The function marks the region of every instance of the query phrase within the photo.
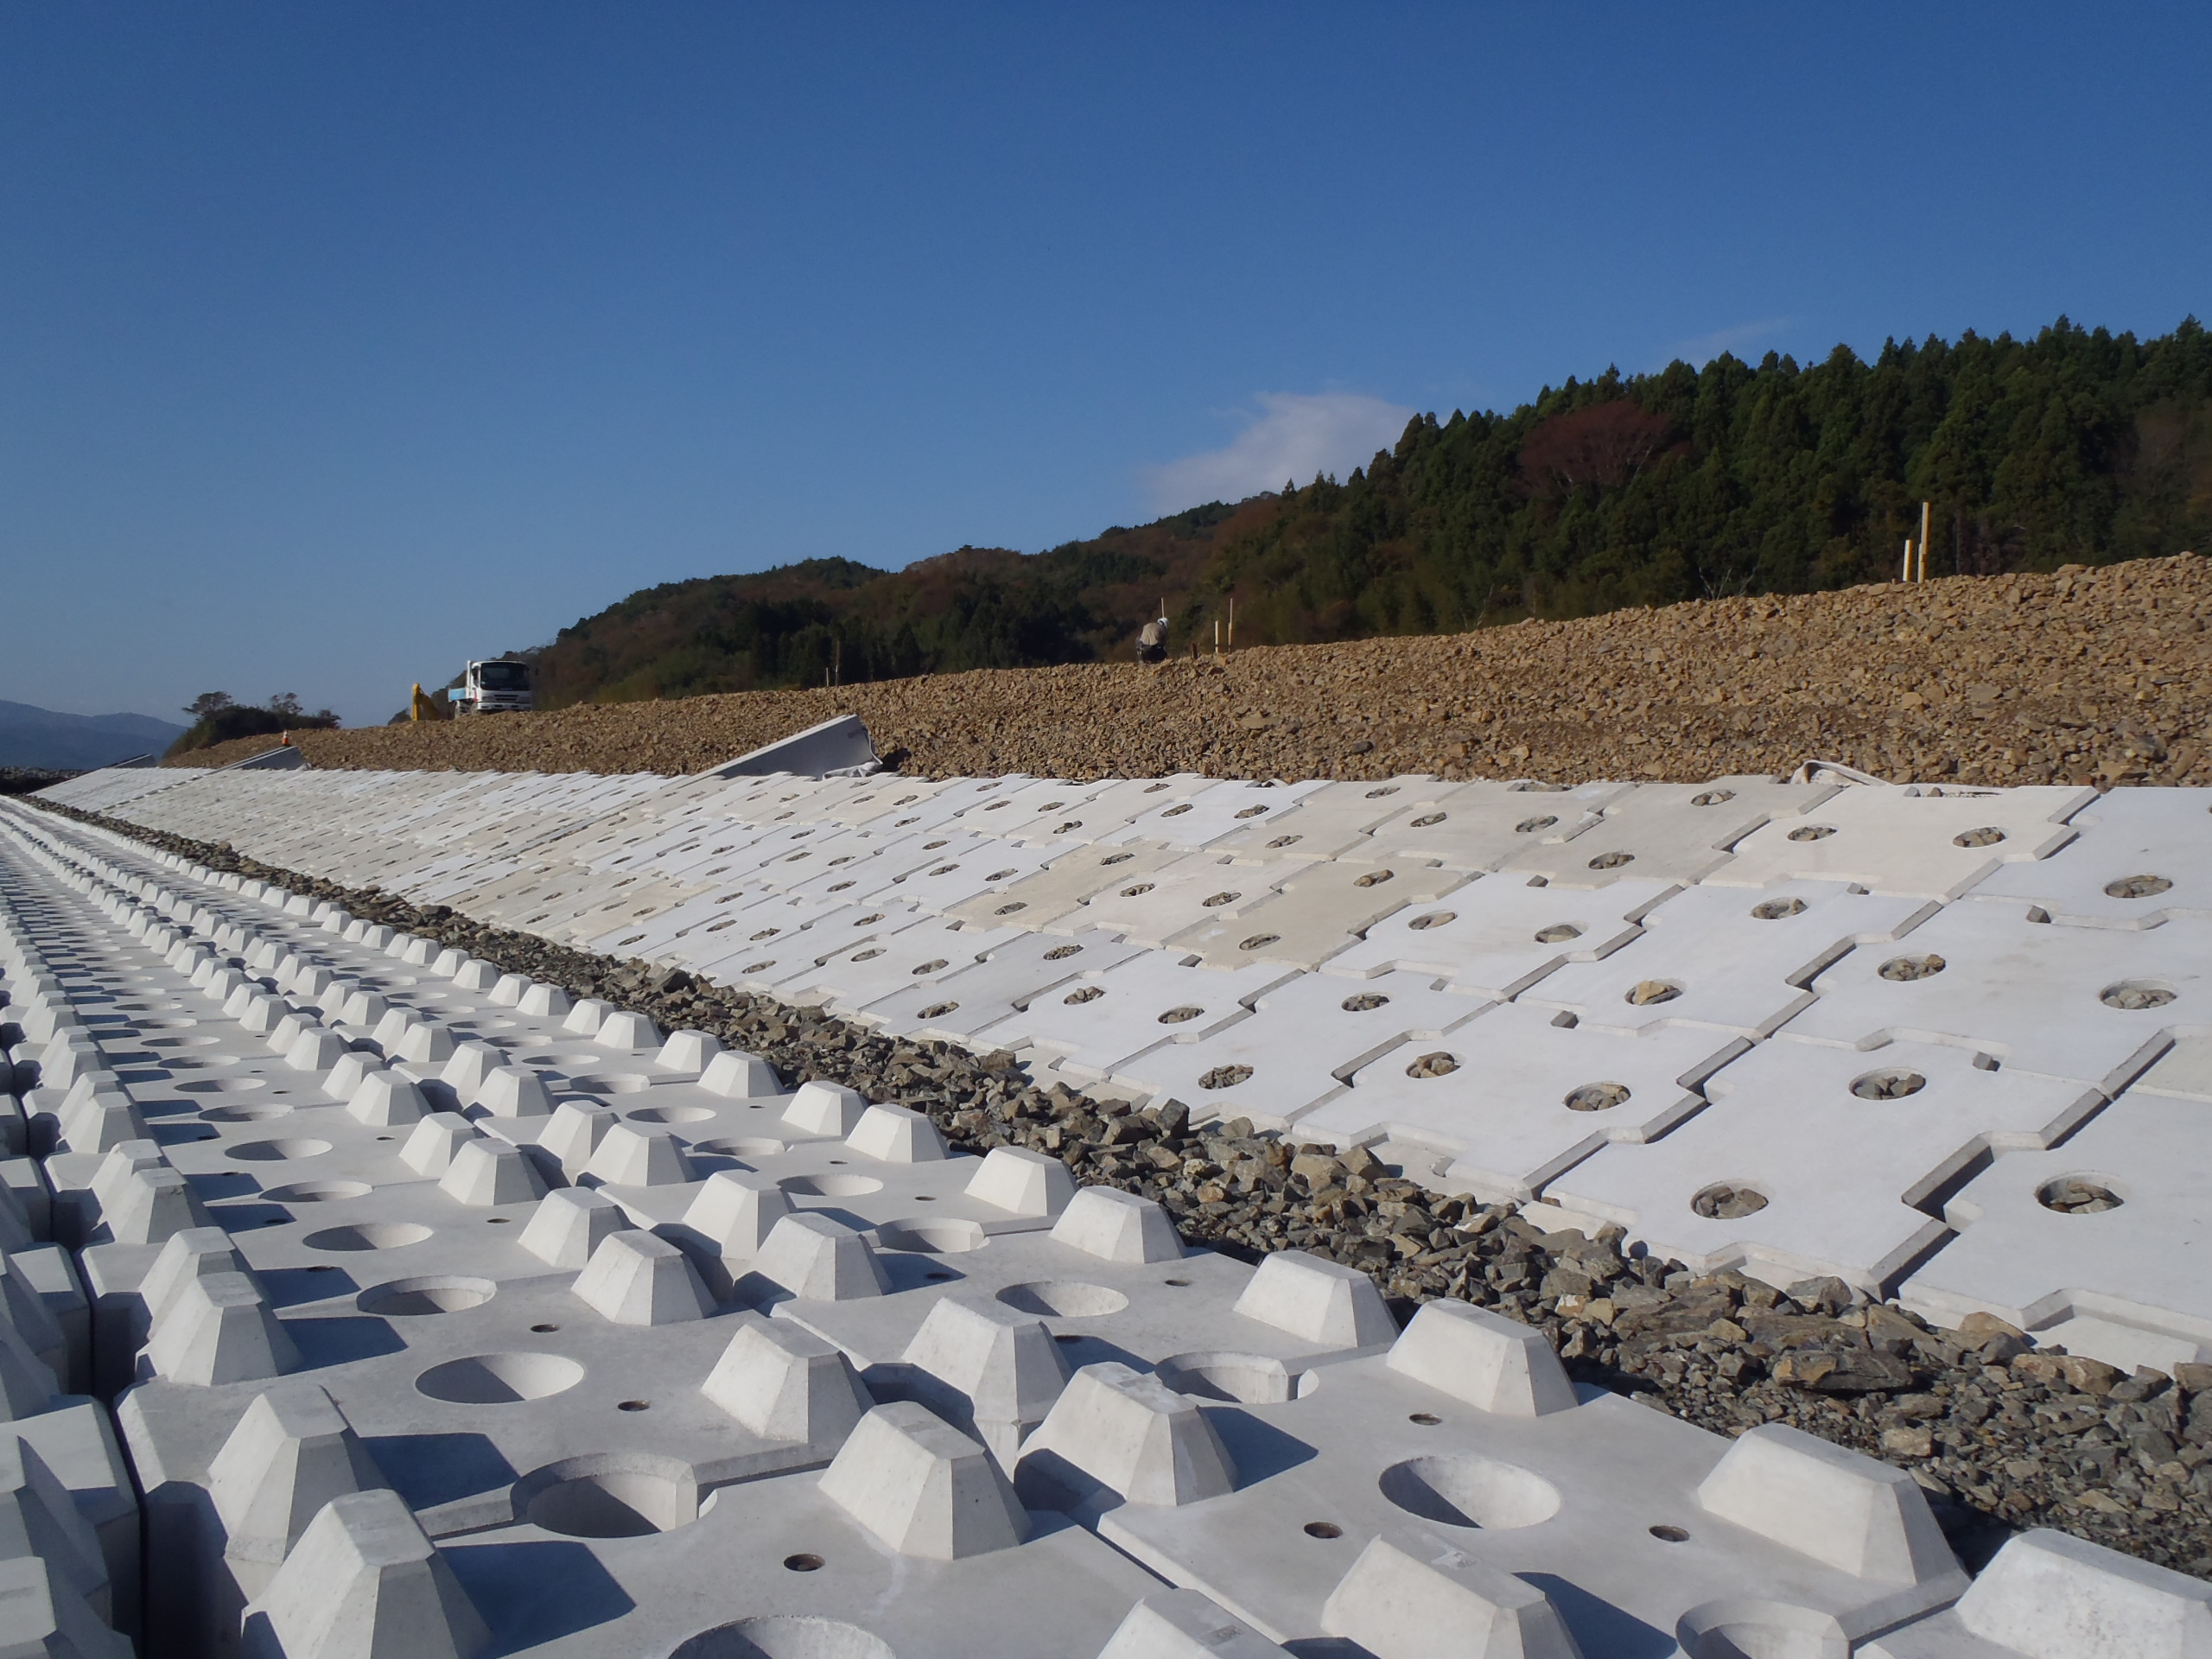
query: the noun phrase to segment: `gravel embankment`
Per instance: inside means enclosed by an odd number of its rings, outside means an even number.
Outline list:
[[[977,672],[827,690],[753,693],[295,736],[313,765],[327,767],[696,772],[842,711],[861,715],[882,752],[917,774],[1096,776],[1198,772],[1222,777],[1377,778],[1407,771],[1577,782],[1599,778],[1699,781],[1727,773],[1781,773],[1811,758],[1838,760],[1895,781],[2212,783],[2204,739],[2212,718],[2212,561],[2187,555],[2088,570],[1876,586],[1812,596],[1723,600],[1454,635],[1254,650],[1155,668],[1116,664]],[[245,758],[265,738],[188,756],[201,765]]]
[[[1858,1303],[1840,1280],[1808,1281],[1783,1292],[1730,1272],[1705,1277],[1623,1247],[1621,1235],[1546,1234],[1511,1207],[1436,1196],[1357,1152],[1341,1157],[1236,1124],[1192,1130],[1178,1106],[1156,1112],[1032,1084],[1007,1054],[974,1056],[943,1043],[898,1041],[809,1010],[478,924],[441,906],[425,908],[241,859],[233,851],[72,810],[48,809],[206,863],[332,900],[355,914],[463,949],[500,967],[646,1013],[664,1029],[700,1028],[768,1059],[788,1083],[822,1077],[931,1114],[956,1143],[976,1150],[1010,1142],[1058,1154],[1080,1179],[1154,1196],[1174,1212],[1185,1236],[1249,1257],[1281,1248],[1300,1248],[1367,1269],[1404,1314],[1434,1296],[1461,1297],[1543,1329],[1576,1375],[1725,1434],[1765,1421],[1783,1421],[1910,1469],[1929,1492],[1953,1542],[1976,1568],[2013,1528],[2051,1526],[2196,1575],[2212,1578],[2212,1365],[2124,1376],[2101,1363],[2044,1351],[2003,1322],[1976,1315],[1958,1331],[1936,1329],[1891,1305]]]

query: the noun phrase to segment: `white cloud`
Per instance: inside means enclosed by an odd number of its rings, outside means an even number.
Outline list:
[[[1414,411],[1376,397],[1346,392],[1308,394],[1264,392],[1255,395],[1257,412],[1248,415],[1245,428],[1224,448],[1188,456],[1144,471],[1141,480],[1154,510],[1164,514],[1217,499],[1232,502],[1294,480],[1303,486],[1322,471],[1342,476],[1395,442]]]

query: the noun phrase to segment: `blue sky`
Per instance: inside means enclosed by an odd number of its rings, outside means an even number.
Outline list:
[[[169,713],[199,690],[297,694],[368,722],[475,655],[532,644],[642,585],[831,554],[890,568],[966,543],[1037,550],[1205,499],[1357,465],[1414,409],[1510,405],[1568,376],[1713,355],[1878,348],[1885,336],[2032,330],[2058,315],[2150,334],[2211,309],[2211,9],[1925,6],[797,6],[509,0],[160,5],[10,0],[0,23],[0,696],[75,712]]]

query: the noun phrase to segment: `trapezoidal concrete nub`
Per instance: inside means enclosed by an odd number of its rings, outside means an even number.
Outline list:
[[[1767,1423],[1738,1436],[1696,1491],[1705,1510],[1863,1581],[1935,1587],[1950,1586],[1949,1595],[1963,1591],[1967,1581],[1917,1484],[1908,1473],[1784,1425]]]
[[[1105,1261],[1130,1264],[1179,1260],[1184,1252],[1171,1217],[1156,1202],[1108,1186],[1091,1186],[1077,1192],[1050,1233],[1054,1242]]]
[[[701,1389],[703,1395],[753,1433],[771,1440],[840,1446],[874,1403],[842,1351],[791,1322],[747,1315]]]
[[[383,1485],[385,1479],[360,1440],[324,1389],[310,1382],[281,1383],[257,1395],[210,1465],[209,1499],[226,1534],[224,1552],[247,1599],[258,1595],[322,1508],[334,1498]]]
[[[1389,1350],[1388,1368],[1490,1414],[1530,1419],[1576,1406],[1578,1397],[1556,1354],[1541,1332],[1489,1311],[1457,1302],[1440,1300],[1425,1303]]]
[[[943,1415],[965,1421],[1007,1468],[1012,1468],[1024,1433],[1042,1422],[1068,1383],[1067,1363],[1044,1319],[981,1298],[947,1296],[932,1306],[903,1355],[912,1388]]]
[[[372,1659],[405,1654],[409,1659],[470,1659],[489,1644],[490,1634],[447,1564],[396,1493],[381,1488],[336,1497],[317,1514],[247,1615],[245,1651],[255,1659]]]
[[[895,1553],[950,1561],[1014,1547],[1028,1536],[1029,1517],[986,1449],[917,1403],[899,1402],[876,1408],[863,1417],[822,1478],[820,1491]]]
[[[2031,1659],[2192,1659],[2212,1651],[2212,1585],[2056,1531],[2037,1529],[2010,1539],[1951,1611],[1959,1624],[1974,1637]]]
[[[1327,1634],[1351,1639],[1376,1659],[1432,1659],[1447,1654],[1473,1659],[1582,1659],[1579,1646],[1545,1592],[1519,1578],[1478,1563],[1437,1539],[1408,1537],[1403,1543],[1380,1535],[1371,1541],[1324,1605],[1321,1626]]]
[[[1197,1590],[1179,1589],[1158,1592],[1135,1604],[1096,1659],[1287,1659],[1287,1652]]]
[[[1393,1342],[1400,1333],[1380,1293],[1365,1272],[1301,1251],[1289,1250],[1267,1255],[1236,1303],[1234,1312],[1310,1342],[1344,1350]]]
[[[1066,1165],[1056,1156],[1025,1148],[1001,1146],[990,1150],[964,1190],[967,1196],[1015,1216],[1052,1218],[1062,1214],[1076,1194],[1073,1179]]]
[[[541,1199],[518,1241],[522,1249],[554,1268],[583,1270],[601,1243],[611,1235],[631,1228],[626,1213],[610,1198],[592,1189],[561,1188],[549,1192]]]
[[[1056,1508],[1093,1502],[1095,1484],[1130,1503],[1173,1507],[1232,1491],[1237,1481],[1234,1462],[1193,1398],[1173,1392],[1154,1376],[1141,1375],[1119,1362],[1103,1362],[1077,1370],[1039,1426],[1022,1445],[1016,1488],[1033,1507]]]
[[[754,1259],[751,1274],[801,1300],[846,1300],[888,1294],[889,1283],[867,1239],[861,1234],[826,1217],[812,1213],[793,1213],[777,1222]]]
[[[658,1326],[701,1319],[713,1314],[715,1304],[687,1257],[678,1248],[652,1234],[636,1230],[613,1232],[599,1244],[573,1287],[575,1295],[603,1317],[619,1325]]]

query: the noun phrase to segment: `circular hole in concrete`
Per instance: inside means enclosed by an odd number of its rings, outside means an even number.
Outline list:
[[[1238,948],[1245,951],[1255,951],[1280,942],[1281,935],[1273,933],[1262,933],[1249,937],[1242,942]]]
[[[1753,907],[1750,914],[1756,919],[1780,919],[1803,913],[1807,907],[1802,899],[1792,898],[1764,902]]]
[[[1793,842],[1811,842],[1829,837],[1836,833],[1835,827],[1822,825],[1808,825],[1791,830],[1787,837]]]
[[[1274,838],[1267,844],[1269,849],[1279,849],[1293,844],[1302,839],[1302,833],[1292,834]]]
[[[689,1476],[645,1468],[613,1467],[561,1479],[534,1494],[524,1512],[528,1522],[546,1530],[573,1537],[603,1538],[636,1537],[672,1530],[694,1522],[700,1513],[696,1483]]]
[[[1135,884],[1120,891],[1119,896],[1135,898],[1154,890],[1155,884],[1145,882]]]
[[[1626,1103],[1631,1096],[1631,1090],[1625,1085],[1611,1082],[1601,1082],[1585,1085],[1568,1093],[1562,1102],[1569,1110],[1586,1113],[1612,1109]]]
[[[627,1413],[636,1413],[650,1409],[650,1402],[638,1399],[631,1399],[618,1402],[617,1409]]]
[[[1237,1086],[1249,1080],[1254,1074],[1254,1069],[1249,1065],[1239,1064],[1212,1068],[1200,1077],[1198,1083],[1200,1089],[1214,1090]]]
[[[505,1217],[491,1217],[486,1218],[487,1224],[510,1224],[512,1218]]]
[[[575,1387],[585,1376],[584,1367],[576,1361],[559,1355],[502,1353],[469,1357],[444,1363],[423,1372],[415,1381],[416,1391],[428,1397],[454,1403],[477,1404],[512,1403],[549,1397]]]
[[[1382,1494],[1396,1507],[1427,1520],[1450,1525],[1502,1530],[1533,1526],[1555,1515],[1562,1504],[1558,1489],[1533,1471],[1492,1459],[1463,1453],[1426,1456],[1403,1461],[1384,1471],[1378,1483]]]
[[[2078,1175],[2056,1179],[2038,1188],[2037,1197],[2042,1206],[2060,1213],[2076,1216],[2096,1214],[2122,1206],[2125,1201],[2103,1179]]]
[[[1768,1201],[1764,1195],[1750,1186],[1722,1183],[1707,1186],[1694,1196],[1691,1208],[1700,1217],[1711,1219],[1735,1219],[1754,1213],[1766,1207]]]
[[[245,1092],[267,1086],[267,1079],[257,1077],[236,1077],[195,1079],[176,1084],[180,1092],[190,1094],[216,1094]]]
[[[1122,1312],[1129,1305],[1126,1294],[1107,1287],[1082,1281],[1052,1281],[1019,1284],[1000,1290],[996,1300],[1022,1312],[1045,1316],[1065,1318],[1097,1318]]]
[[[2100,995],[2100,1001],[2107,1007],[2126,1011],[2143,1011],[2164,1007],[2176,1001],[2177,993],[2171,987],[2148,981],[2127,981],[2108,986]]]
[[[771,1140],[747,1138],[725,1138],[696,1142],[690,1147],[691,1153],[740,1159],[772,1155],[784,1150],[783,1143]]]
[[[1596,855],[1588,861],[1586,867],[1593,870],[1605,870],[1621,868],[1633,861],[1634,854],[1618,850]]]
[[[1675,1633],[1682,1652],[1691,1659],[1846,1659],[1853,1645],[1837,1620],[1827,1613],[1797,1605],[1730,1599],[1696,1606],[1681,1618]]]
[[[1222,1351],[1182,1354],[1160,1362],[1154,1370],[1160,1380],[1173,1391],[1195,1397],[1251,1405],[1281,1403],[1292,1400],[1296,1391],[1296,1380],[1282,1361],[1258,1354]]]
[[[1440,811],[1418,817],[1411,821],[1411,826],[1417,828],[1433,827],[1446,821],[1448,814]]]
[[[1532,834],[1555,826],[1559,821],[1555,816],[1541,816],[1524,820],[1516,825],[1516,832],[1521,834]]]
[[[1357,887],[1366,888],[1384,884],[1395,879],[1395,872],[1387,868],[1370,872],[1358,877],[1354,883]]]
[[[272,1103],[264,1105],[246,1105],[215,1108],[203,1111],[200,1115],[204,1121],[211,1122],[239,1122],[260,1121],[286,1115],[293,1109],[290,1106]]]
[[[568,1085],[576,1091],[600,1094],[621,1094],[643,1091],[650,1086],[650,1077],[639,1074],[609,1074],[575,1077]]]
[[[1052,961],[1064,960],[1080,953],[1084,947],[1077,945],[1062,945],[1045,953],[1045,960]],[[940,969],[946,965],[943,960],[914,970],[918,974]]]
[[[1345,1012],[1368,1012],[1385,1006],[1391,1001],[1387,995],[1377,993],[1363,993],[1346,997],[1340,1004],[1340,1007]]]
[[[1447,925],[1456,919],[1456,912],[1450,911],[1438,911],[1426,913],[1411,920],[1408,925],[1409,929],[1414,931],[1426,931]]]
[[[1187,1023],[1202,1016],[1205,1011],[1203,1007],[1191,1005],[1184,1005],[1166,1011],[1158,1017],[1158,1022],[1163,1024],[1174,1024]]]
[[[1892,958],[1884,963],[1878,970],[1880,977],[1891,982],[1911,982],[1930,977],[1943,971],[1948,964],[1942,956],[1930,954]]]
[[[1103,988],[1096,986],[1084,986],[1063,997],[1064,1005],[1076,1006],[1084,1004],[1100,998],[1105,994]]]
[[[365,1196],[373,1190],[368,1183],[346,1180],[334,1180],[324,1182],[303,1182],[264,1190],[260,1195],[264,1199],[278,1203],[307,1203],[345,1200]]]
[[[1343,1529],[1336,1523],[1322,1521],[1306,1522],[1302,1529],[1308,1536],[1323,1540],[1332,1540],[1342,1538]]]
[[[547,1334],[557,1332],[561,1328],[557,1324],[545,1323],[533,1324],[530,1328],[533,1333]]]
[[[823,1557],[809,1553],[800,1553],[785,1557],[781,1565],[787,1570],[797,1572],[809,1573],[820,1570],[825,1564]]]
[[[881,1190],[883,1183],[876,1179],[854,1174],[845,1175],[794,1176],[785,1178],[778,1183],[781,1190],[791,1195],[845,1198],[862,1196]]]
[[[1708,806],[1724,803],[1734,798],[1734,791],[1724,788],[1702,792],[1692,798],[1692,804],[1699,806]]]
[[[1225,891],[1210,896],[1202,901],[1202,907],[1218,907],[1234,902],[1241,897],[1241,892]]]
[[[399,1248],[416,1243],[432,1236],[433,1229],[418,1224],[403,1223],[365,1223],[334,1227],[307,1236],[302,1242],[310,1249],[328,1251],[364,1251]]]
[[[945,1271],[931,1271],[923,1274],[925,1281],[935,1282],[952,1281],[959,1275]]]
[[[1425,1412],[1418,1412],[1409,1414],[1408,1421],[1416,1425],[1427,1427],[1440,1425],[1443,1420],[1435,1414]]]
[[[675,1649],[668,1659],[895,1659],[893,1649],[879,1637],[857,1626],[816,1615],[781,1615],[741,1620],[701,1633]]]
[[[1451,1074],[1459,1069],[1459,1062],[1449,1052],[1439,1051],[1421,1056],[1406,1067],[1406,1075],[1409,1077],[1422,1080],[1434,1079]]]
[[[1580,937],[1583,931],[1582,927],[1571,924],[1557,924],[1538,930],[1533,937],[1535,942],[1545,944],[1564,943]]]
[[[639,1109],[622,1114],[627,1121],[644,1123],[669,1124],[695,1122],[711,1119],[715,1115],[712,1109],[696,1106],[672,1105]]]
[[[1965,849],[1976,849],[1999,843],[2007,838],[2004,831],[1993,826],[1985,826],[1965,831],[1953,838],[1954,844]]]
[[[1683,993],[1683,987],[1677,982],[1654,979],[1641,981],[1627,993],[1624,1000],[1635,1006],[1648,1006],[1677,1000]]]
[[[955,1011],[959,1007],[957,1001],[946,1001],[932,1005],[921,1010],[918,1017],[925,1020],[938,1018]]]
[[[1889,1100],[1904,1098],[1918,1092],[1926,1086],[1926,1078],[1919,1073],[1901,1070],[1885,1070],[1864,1074],[1851,1084],[1850,1091],[1855,1096],[1868,1100]]]
[[[2106,895],[2116,899],[2130,899],[2149,897],[2171,890],[2172,884],[2167,878],[2153,874],[2139,874],[2120,879],[2107,884],[2103,890]]]
[[[1172,1277],[1162,1281],[1163,1285],[1174,1287],[1188,1287],[1193,1281],[1186,1278]]]
[[[1686,1529],[1673,1524],[1656,1524],[1647,1529],[1650,1535],[1663,1541],[1675,1543],[1688,1541],[1691,1535]]]
[[[357,1299],[357,1306],[364,1313],[382,1316],[423,1316],[462,1311],[487,1303],[496,1294],[496,1286],[492,1281],[466,1276],[443,1275],[407,1279],[367,1288]]]
[[[988,1238],[980,1224],[963,1219],[917,1218],[885,1223],[876,1229],[879,1247],[891,1250],[936,1254],[967,1253],[983,1247]]]

